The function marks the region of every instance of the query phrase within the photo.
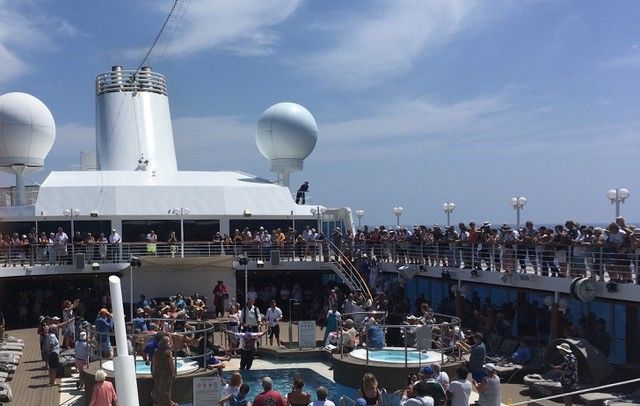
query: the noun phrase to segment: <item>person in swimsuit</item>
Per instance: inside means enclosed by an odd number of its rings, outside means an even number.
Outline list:
[[[311,398],[310,394],[302,390],[304,386],[304,381],[300,376],[296,376],[293,381],[293,386],[291,392],[287,394],[287,406],[308,406],[311,402]]]

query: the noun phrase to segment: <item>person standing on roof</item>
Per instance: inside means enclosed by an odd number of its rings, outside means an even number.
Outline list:
[[[309,182],[305,181],[300,187],[297,192],[296,195],[296,204],[300,204],[304,205],[305,203],[306,192],[308,192],[309,186]]]

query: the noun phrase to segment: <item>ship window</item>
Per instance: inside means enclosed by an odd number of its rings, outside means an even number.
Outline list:
[[[13,233],[24,234],[28,234],[32,228],[35,228],[35,222],[0,222],[0,232],[4,236],[9,235],[10,237]]]
[[[180,239],[180,220],[122,220],[122,237],[124,242],[139,242],[146,241],[147,234],[153,229],[158,236],[158,241],[167,241],[171,231],[175,231],[177,238]]]

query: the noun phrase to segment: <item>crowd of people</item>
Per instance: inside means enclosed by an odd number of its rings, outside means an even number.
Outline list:
[[[374,227],[365,226],[358,230],[335,228],[328,236],[308,225],[300,232],[293,227],[268,229],[264,228],[235,230],[228,234],[216,232],[210,241],[211,249],[209,254],[246,255],[252,258],[267,259],[272,249],[278,249],[283,260],[351,260],[364,255],[379,262],[393,262],[483,270],[501,271],[511,273],[532,271],[537,274],[560,277],[589,275],[602,280],[606,273],[611,280],[622,282],[633,282],[633,273],[637,276],[640,263],[640,229],[626,223],[624,218],[619,217],[605,228],[577,224],[573,219],[552,227],[542,226],[536,227],[528,220],[523,227],[514,229],[508,223],[496,228],[486,221],[481,226],[473,222],[444,227],[438,225],[388,228],[384,226]],[[61,227],[56,233],[38,235],[35,231],[21,235],[16,233],[0,236],[0,260],[4,266],[40,263],[68,263],[71,243],[77,252],[84,252],[87,261],[122,260],[122,238],[114,228],[110,234],[95,236],[78,232],[70,239]],[[154,231],[150,230],[146,237],[146,248],[137,254],[175,255],[180,247],[174,231],[163,242]]]
[[[71,262],[71,252],[85,253],[87,262],[100,261],[117,261],[122,259],[122,238],[114,228],[107,236],[103,233],[94,236],[89,232],[84,235],[77,230],[71,239],[60,226],[55,233],[36,232],[34,228],[28,234],[10,233],[4,235],[0,233],[0,262],[4,267],[13,266],[56,264],[67,264]]]

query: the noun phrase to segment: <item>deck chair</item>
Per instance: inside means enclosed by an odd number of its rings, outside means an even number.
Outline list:
[[[0,363],[9,364],[14,364],[16,365],[20,363],[20,357],[18,356],[13,355],[9,354],[2,354],[4,355],[0,355]]]
[[[9,374],[5,372],[0,372],[0,383],[2,382],[6,382],[8,380]]]
[[[4,382],[0,384],[0,402],[9,402],[12,400],[13,396],[12,390],[10,385],[8,383]]]
[[[4,342],[0,344],[0,350],[7,350],[22,351],[24,347],[24,344],[20,343],[6,343]]]

